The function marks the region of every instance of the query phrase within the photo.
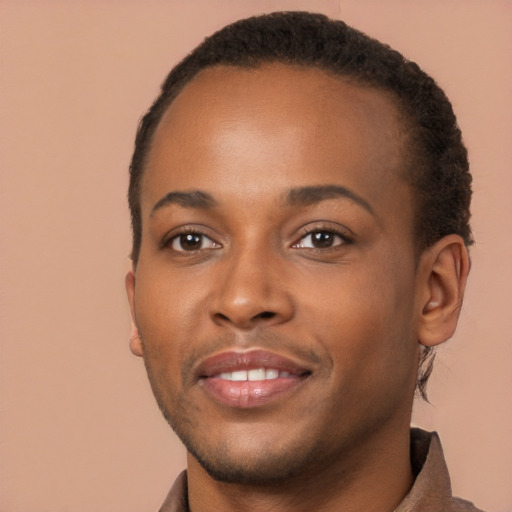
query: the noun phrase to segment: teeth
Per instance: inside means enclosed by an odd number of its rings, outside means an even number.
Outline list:
[[[226,380],[233,381],[254,381],[271,380],[279,378],[285,378],[290,376],[290,373],[286,371],[280,371],[276,369],[271,369],[260,368],[256,369],[252,369],[247,371],[243,370],[231,372],[224,372],[219,374],[219,378]]]
[[[265,380],[266,374],[265,369],[261,368],[262,369],[254,369],[250,370],[247,372],[249,381]]]
[[[279,371],[275,369],[267,369],[265,374],[265,378],[271,380],[271,379],[275,379],[279,377]]]

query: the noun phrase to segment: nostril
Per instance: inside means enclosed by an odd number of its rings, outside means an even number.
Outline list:
[[[218,312],[214,313],[213,317],[215,322],[222,324],[233,324],[241,328],[251,328],[261,322],[275,321],[280,315],[276,312],[265,310],[253,315],[248,311],[233,311],[229,314]]]

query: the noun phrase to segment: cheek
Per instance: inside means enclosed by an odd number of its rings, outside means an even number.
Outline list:
[[[203,299],[204,288],[201,284],[201,276],[184,276],[182,272],[172,272],[164,265],[159,265],[154,263],[152,264],[140,264],[137,273],[137,283],[135,297],[135,305],[137,321],[144,334],[148,337],[163,341],[170,336],[175,337],[179,334],[185,336],[197,317],[196,313]]]
[[[167,378],[177,379],[180,374],[180,362],[186,341],[191,336],[190,329],[191,308],[190,299],[190,293],[184,293],[181,287],[172,276],[153,268],[148,271],[141,265],[138,271],[135,298],[135,313],[137,322],[144,344],[144,357],[146,365],[155,378],[160,379],[164,373]]]
[[[144,361],[153,392],[162,411],[166,411],[177,408],[179,390],[181,386],[181,343],[177,334],[183,331],[183,316],[176,308],[175,287],[170,286],[168,279],[147,279],[141,271],[137,285],[135,299],[135,312],[138,326],[143,342],[143,352]],[[152,275],[158,275],[155,271]]]
[[[414,336],[413,314],[414,274],[410,269],[401,268],[398,263],[381,261],[380,265],[360,265],[360,271],[354,266],[329,275],[329,279],[321,279],[308,288],[308,292],[303,303],[305,317],[311,319],[310,328],[331,355],[338,367],[346,374],[344,378],[356,377],[364,368],[365,378],[379,378],[391,371],[398,373],[403,377],[409,376],[415,365],[411,363],[415,356],[416,344]]]

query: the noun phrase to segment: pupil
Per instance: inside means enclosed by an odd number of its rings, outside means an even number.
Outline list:
[[[331,247],[333,242],[333,237],[332,233],[326,232],[317,232],[313,234],[313,245],[318,248],[320,248]]]
[[[201,235],[193,234],[188,233],[190,234],[185,234],[180,236],[180,241],[181,245],[184,249],[188,249],[191,250],[200,248],[201,244]]]

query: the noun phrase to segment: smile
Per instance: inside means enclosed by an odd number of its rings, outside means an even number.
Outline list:
[[[282,371],[272,368],[264,369],[266,368],[257,368],[259,369],[243,370],[228,372],[224,372],[213,378],[218,378],[230,381],[258,381],[273,380],[279,378],[286,378],[290,376],[290,373],[286,371]]]
[[[199,384],[209,398],[221,405],[245,409],[259,407],[284,397],[300,387],[313,372],[289,359],[271,352],[260,350],[253,350],[248,352],[229,351],[210,357],[201,363],[197,371]]]

